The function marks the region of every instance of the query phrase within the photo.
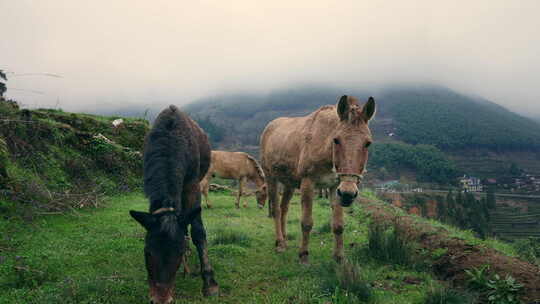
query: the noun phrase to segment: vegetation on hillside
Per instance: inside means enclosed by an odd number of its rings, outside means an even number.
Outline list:
[[[445,150],[488,148],[496,151],[517,150],[532,150],[540,148],[540,125],[530,119],[520,116],[494,104],[464,96],[447,90],[435,89],[428,89],[421,91],[403,89],[387,92],[384,96],[384,100],[394,100],[389,104],[388,112],[394,118],[396,126],[396,134],[400,139],[413,144],[431,144]]]
[[[142,165],[141,151],[144,136],[148,129],[148,123],[144,120],[124,119],[124,123],[114,128],[111,122],[118,117],[106,117],[83,114],[66,113],[60,110],[20,110],[15,102],[0,101],[0,202],[0,207],[9,209],[24,206],[26,210],[54,211],[83,206],[89,204],[96,204],[100,196],[138,189],[141,183]]]
[[[3,94],[6,92],[7,88],[4,81],[7,81],[7,77],[4,71],[0,69],[0,98],[3,98]]]
[[[428,145],[411,145],[403,143],[374,143],[370,149],[370,158],[367,165],[373,170],[378,170],[382,172],[398,171],[403,168],[413,169],[417,174],[417,179],[421,182],[434,182],[442,184],[450,184],[455,182],[459,172],[456,168],[454,163],[446,157],[444,153],[435,147]]]
[[[216,96],[199,100],[185,107],[187,111],[202,119],[206,119],[218,126],[226,129],[225,133],[234,134],[234,140],[243,145],[258,145],[258,136],[269,121],[279,116],[291,116],[304,115],[323,105],[335,103],[338,96],[345,94],[355,95],[363,99],[373,94],[378,103],[378,116],[392,119],[398,139],[413,144],[430,144],[445,150],[465,149],[482,147],[501,151],[510,150],[527,150],[540,148],[540,124],[511,112],[500,106],[485,100],[466,96],[445,88],[430,86],[407,87],[403,86],[388,87],[371,94],[360,90],[346,90],[335,88],[310,86],[291,89],[276,90],[266,94],[243,94]],[[376,129],[384,127],[375,120],[371,126]],[[224,143],[217,140],[218,145]]]
[[[276,90],[266,94],[241,94],[216,96],[199,100],[183,108],[196,118],[210,135],[214,147],[222,149],[245,149],[259,144],[259,137],[268,122],[278,117],[306,115],[321,106],[335,103],[337,97],[343,94],[355,95],[362,99],[373,94],[377,102],[377,115],[370,125],[375,137],[375,142],[387,143],[403,142],[412,146],[386,146],[393,150],[428,145],[438,148],[442,153],[426,148],[414,148],[415,154],[433,155],[452,154],[458,161],[457,166],[468,173],[493,178],[504,176],[506,172],[500,170],[501,162],[493,152],[516,153],[526,151],[538,151],[540,147],[540,124],[511,112],[502,107],[483,99],[466,96],[445,88],[430,86],[392,86],[373,92],[351,89],[346,90],[321,86]],[[421,163],[404,162],[403,167],[393,165],[391,171],[392,175],[404,168],[415,170],[421,181],[431,181],[449,183],[456,171],[455,166],[445,161],[441,162],[437,161],[438,165],[430,164],[430,168],[420,167]],[[475,164],[471,165],[467,162],[469,154],[463,151],[482,151],[482,161],[474,160]],[[533,172],[538,168],[528,165],[529,158],[516,160],[520,166],[525,166]],[[372,170],[384,168],[371,165]]]

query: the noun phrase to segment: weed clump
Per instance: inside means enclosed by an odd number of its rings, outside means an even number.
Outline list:
[[[415,256],[416,256],[414,244],[407,236],[405,231],[399,227],[398,223],[394,223],[392,227],[388,227],[387,225],[375,222],[369,224],[368,237],[368,255],[383,262],[414,267],[418,266],[418,262]]]
[[[359,265],[353,262],[346,261],[341,264],[329,263],[321,267],[319,275],[321,279],[321,290],[332,298],[332,303],[358,303],[358,301],[368,302],[373,296],[373,290],[371,284],[363,277],[361,269]]]
[[[243,247],[250,247],[252,240],[249,235],[245,232],[228,228],[219,228],[215,230],[211,238],[211,244],[216,245],[227,245],[231,244]]]
[[[533,264],[540,265],[540,238],[530,237],[528,238],[520,239],[514,242],[513,246],[516,250],[520,258],[521,258]]]
[[[323,225],[318,227],[317,232],[321,234],[323,234],[331,232],[332,228],[331,221],[328,221],[323,224]]]
[[[490,277],[488,272],[490,268],[489,265],[483,265],[482,267],[470,269],[465,271],[469,278],[468,282],[470,288],[481,293],[484,298],[491,304],[519,304],[521,303],[518,297],[523,288],[523,285],[517,282],[512,276],[508,275],[504,278],[496,274]]]

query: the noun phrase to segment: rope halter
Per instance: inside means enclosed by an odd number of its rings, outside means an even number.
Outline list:
[[[332,172],[334,173],[335,177],[338,182],[353,182],[357,184],[359,184],[364,177],[364,175],[367,171],[365,168],[362,173],[358,174],[354,173],[341,173],[337,172],[337,169],[334,161],[335,157],[335,150],[333,144],[332,147]]]
[[[163,207],[158,209],[151,213],[154,215],[155,215],[166,212],[171,212],[175,210],[175,208],[169,207]]]

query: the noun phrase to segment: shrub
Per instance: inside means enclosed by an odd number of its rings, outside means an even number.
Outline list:
[[[473,289],[480,290],[485,289],[489,281],[488,274],[489,269],[489,265],[484,265],[478,268],[473,268],[469,270],[465,270],[465,272],[469,278],[468,283],[469,286]]]
[[[506,275],[504,279],[497,274],[495,274],[490,280],[488,272],[489,268],[488,264],[471,270],[466,270],[466,273],[469,277],[469,286],[474,289],[481,292],[487,299],[490,304],[517,304],[521,303],[518,298],[518,295],[524,286],[519,283],[510,275]]]
[[[488,288],[487,294],[489,303],[494,304],[517,304],[521,303],[517,297],[519,293],[523,287],[523,285],[517,282],[512,276],[508,275],[503,279],[498,275],[496,274],[493,279],[489,281],[486,287]]]
[[[513,245],[516,250],[518,254],[522,259],[534,264],[540,265],[540,238],[528,237],[530,238],[520,239],[514,242]]]

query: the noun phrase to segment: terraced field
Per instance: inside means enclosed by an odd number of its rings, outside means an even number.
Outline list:
[[[517,207],[498,206],[496,211],[491,214],[492,218],[492,227],[493,231],[499,238],[507,240],[514,240],[517,238],[523,238],[531,236],[540,237],[540,203],[536,204],[530,204],[526,212],[520,212]]]

